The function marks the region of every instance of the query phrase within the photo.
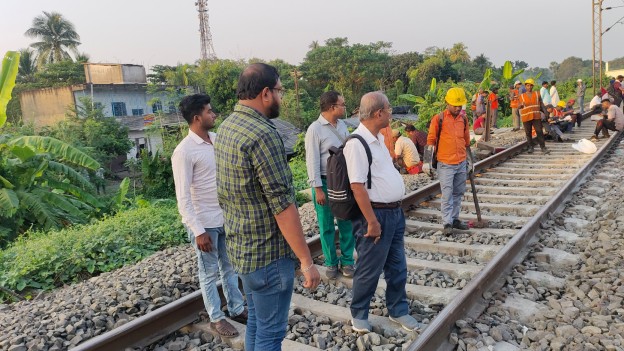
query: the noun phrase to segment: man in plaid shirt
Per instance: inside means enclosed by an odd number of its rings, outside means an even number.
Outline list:
[[[224,213],[228,254],[243,283],[249,310],[244,349],[266,351],[281,350],[281,344],[286,333],[289,308],[293,289],[295,265],[293,254],[300,260],[302,272],[305,278],[304,287],[314,289],[318,286],[320,278],[307,246],[296,205],[292,176],[286,157],[284,146],[271,119],[278,117],[284,91],[277,70],[273,67],[259,62],[247,67],[240,76],[237,89],[238,102],[233,112],[219,127],[219,142],[215,146],[217,169],[218,198]]]

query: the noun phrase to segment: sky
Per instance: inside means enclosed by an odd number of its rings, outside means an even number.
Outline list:
[[[368,0],[317,0],[313,1],[291,0],[208,0],[210,28],[217,57],[224,59],[247,59],[255,57],[267,60],[279,58],[296,65],[302,61],[312,40],[322,44],[328,38],[347,37],[350,44],[382,41],[391,42],[393,54],[414,51],[421,52],[433,46],[450,48],[454,43],[463,42],[472,58],[482,53],[499,67],[507,60],[524,60],[531,67],[548,67],[551,61],[559,62],[570,56],[592,59],[592,0],[525,0],[521,1],[499,0],[439,0],[435,1],[409,0],[372,1]],[[45,0],[13,1],[3,0],[0,15],[0,53],[27,47],[35,40],[24,35],[35,17],[46,11],[58,12],[74,24],[82,43],[77,50],[89,54],[91,62],[141,64],[147,68],[159,64],[194,63],[200,56],[199,22],[194,0],[109,0],[105,1]],[[603,38],[603,60],[610,60],[624,55],[618,47],[624,32],[624,24],[616,24]],[[622,7],[603,12],[603,31],[624,17],[624,0],[604,0],[603,7]]]

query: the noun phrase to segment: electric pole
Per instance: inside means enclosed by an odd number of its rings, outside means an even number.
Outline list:
[[[216,59],[216,56],[212,41],[212,37],[210,32],[207,0],[198,0],[195,4],[197,8],[199,15],[198,15],[200,22],[200,34],[201,56],[201,60],[212,60]]]
[[[602,6],[603,0],[592,0],[592,25],[593,33],[592,37],[593,51],[592,67],[593,89],[593,95],[596,94],[597,85],[602,86],[602,45]]]

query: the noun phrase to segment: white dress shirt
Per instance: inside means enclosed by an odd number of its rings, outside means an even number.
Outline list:
[[[345,146],[343,153],[345,157],[349,179],[351,183],[364,183],[371,202],[389,203],[398,201],[402,199],[405,193],[405,188],[403,180],[400,174],[394,167],[392,159],[389,152],[384,143],[384,136],[379,132],[375,138],[362,122],[358,127],[353,133],[362,136],[367,143],[371,151],[372,158],[371,171],[371,189],[367,189],[368,159],[364,147],[360,141],[356,139],[349,140]]]
[[[309,126],[305,135],[306,164],[308,176],[308,182],[311,187],[322,187],[321,176],[326,176],[327,162],[329,155],[329,149],[332,147],[339,147],[343,145],[344,140],[348,137],[349,133],[345,123],[338,118],[336,127],[329,123],[321,114],[318,119]],[[342,136],[342,141],[336,134]]]
[[[217,199],[216,166],[213,144],[208,143],[189,129],[189,134],[183,139],[175,149],[171,158],[178,208],[184,224],[192,231],[195,236],[199,236],[205,232],[205,228],[215,228],[223,226],[224,221],[222,211]],[[216,133],[208,132],[209,137],[212,143],[216,142]]]

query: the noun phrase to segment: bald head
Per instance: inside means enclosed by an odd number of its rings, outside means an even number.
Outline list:
[[[374,113],[379,110],[389,107],[389,100],[383,93],[379,91],[370,92],[362,96],[359,109],[359,116],[361,121],[371,118]]]
[[[279,79],[279,73],[275,67],[262,63],[256,63],[250,65],[244,69],[239,78],[237,89],[237,96],[239,100],[248,100],[255,99],[265,87],[271,89],[275,87]]]

